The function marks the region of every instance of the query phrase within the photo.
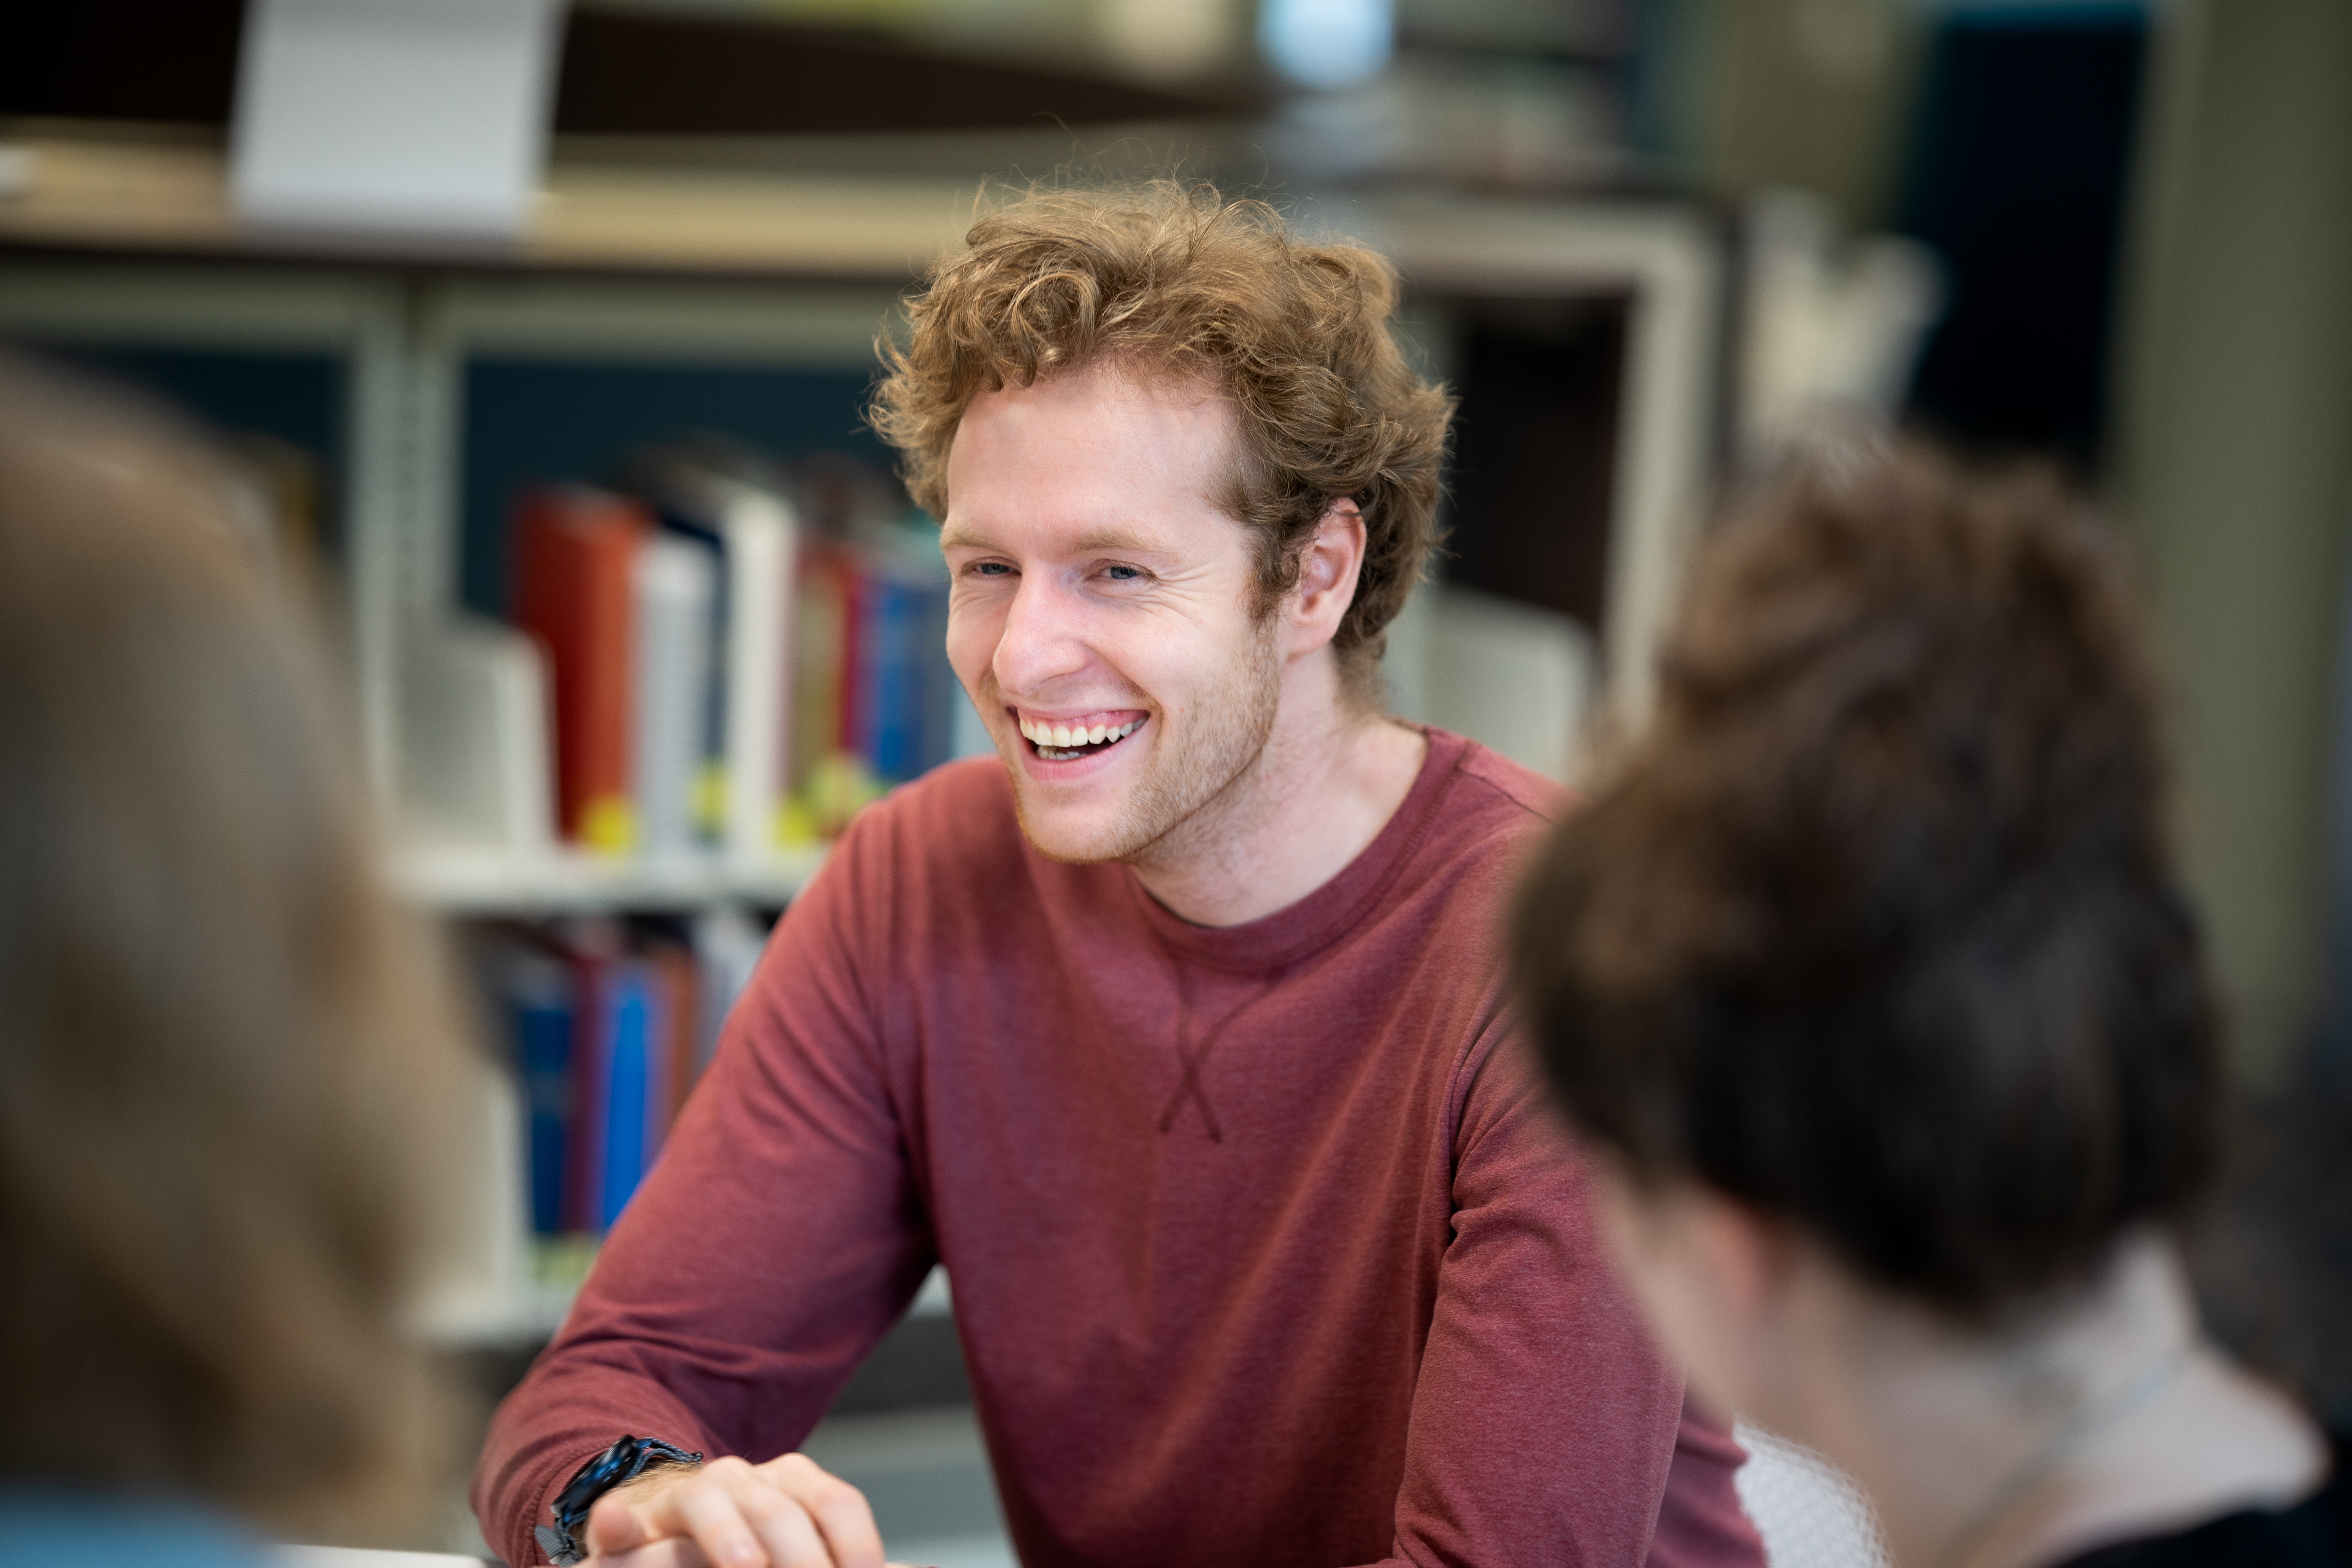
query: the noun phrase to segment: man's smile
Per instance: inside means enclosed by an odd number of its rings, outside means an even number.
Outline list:
[[[1016,708],[1011,710],[1020,731],[1044,760],[1056,762],[1073,761],[1100,753],[1121,742],[1143,725],[1149,715],[1139,710],[1099,710],[1057,715],[1027,712]]]

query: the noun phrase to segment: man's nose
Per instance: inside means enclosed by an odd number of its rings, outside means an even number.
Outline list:
[[[1081,634],[1079,609],[1059,585],[1042,574],[1024,577],[1013,595],[993,658],[993,673],[1001,689],[1011,694],[1037,694],[1056,679],[1076,673],[1086,667],[1088,655]]]

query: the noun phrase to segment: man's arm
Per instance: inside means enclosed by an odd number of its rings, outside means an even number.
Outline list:
[[[1649,1568],[1715,1568],[1723,1564],[1761,1565],[1765,1563],[1762,1538],[1745,1512],[1732,1479],[1747,1457],[1735,1439],[1728,1422],[1698,1408],[1686,1399],[1665,1494],[1649,1558]]]
[[[1438,1293],[1418,1381],[1396,1517],[1396,1555],[1418,1564],[1552,1563],[1637,1568],[1650,1554],[1682,1417],[1681,1377],[1663,1361],[1606,1255],[1581,1163],[1524,1054],[1496,1023],[1473,1056],[1455,1138],[1454,1237],[1440,1268]],[[1685,1553],[1676,1562],[1761,1567],[1761,1556],[1728,1541],[1724,1554]],[[1685,1484],[1729,1494],[1728,1468],[1685,1468]]]
[[[875,874],[877,824],[861,820],[786,916],[730,1023],[714,1063],[677,1121],[656,1166],[609,1236],[562,1333],[497,1414],[474,1481],[474,1505],[488,1542],[517,1565],[542,1560],[530,1531],[574,1470],[624,1433],[657,1437],[687,1448],[762,1462],[796,1447],[858,1363],[909,1300],[934,1256],[882,1058],[876,1007],[857,964],[868,918],[887,901],[860,878]]]

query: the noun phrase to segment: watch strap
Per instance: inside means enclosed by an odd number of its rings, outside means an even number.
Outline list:
[[[657,1439],[624,1435],[606,1449],[586,1461],[566,1484],[551,1504],[552,1523],[535,1526],[533,1535],[555,1568],[571,1568],[586,1558],[586,1546],[578,1534],[598,1499],[658,1463],[700,1464],[705,1457]]]

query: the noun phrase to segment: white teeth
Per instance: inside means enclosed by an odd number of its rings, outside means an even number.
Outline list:
[[[1024,717],[1017,720],[1019,733],[1041,747],[1066,751],[1123,740],[1139,727],[1140,720],[1116,726],[1099,724],[1076,727],[1031,720]]]

